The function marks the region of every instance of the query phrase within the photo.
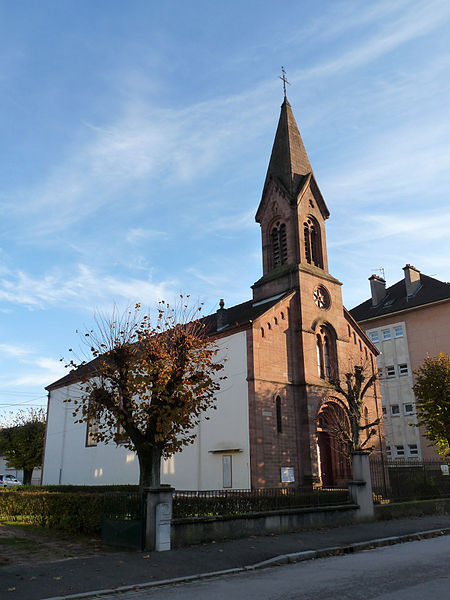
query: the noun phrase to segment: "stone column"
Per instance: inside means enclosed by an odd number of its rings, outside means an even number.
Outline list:
[[[161,486],[157,488],[145,488],[146,506],[146,515],[145,550],[164,551],[171,550],[171,525],[173,496],[174,488],[167,486]]]
[[[371,479],[369,457],[369,453],[364,451],[354,451],[352,457],[353,481],[349,482],[349,488],[352,499],[354,503],[360,505],[357,516],[358,520],[362,520],[373,519],[374,515],[374,510]]]

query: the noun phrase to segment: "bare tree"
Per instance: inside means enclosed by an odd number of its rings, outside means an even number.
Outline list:
[[[150,316],[141,314],[140,305],[122,315],[115,311],[112,317],[96,317],[96,327],[84,335],[89,348],[90,363],[70,361],[70,365],[78,369],[82,390],[80,398],[69,398],[75,407],[73,413],[78,422],[95,424],[97,441],[121,443],[137,453],[140,469],[140,487],[156,487],[160,485],[161,457],[169,457],[194,441],[195,435],[194,428],[205,410],[214,406],[215,394],[220,386],[220,372],[224,367],[217,359],[218,349],[213,338],[207,332],[207,319],[199,319],[201,306],[190,310],[188,298],[181,297],[174,307],[163,301],[159,303],[157,316],[153,325]]]
[[[341,377],[336,376],[330,379],[330,382],[333,387],[346,401],[349,424],[349,430],[345,423],[340,420],[336,420],[336,435],[343,443],[350,453],[367,449],[368,442],[377,432],[376,428],[380,423],[382,419],[378,418],[371,422],[363,423],[364,398],[371,387],[374,386],[378,375],[374,372],[366,374],[367,369],[362,365],[355,365]],[[366,432],[366,436],[364,440],[362,438],[362,432]]]

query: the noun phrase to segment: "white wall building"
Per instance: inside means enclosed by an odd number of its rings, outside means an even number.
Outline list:
[[[384,427],[386,442],[386,451],[388,458],[421,458],[421,450],[419,429],[413,425],[417,424],[413,386],[413,379],[409,354],[406,327],[402,320],[388,325],[366,330],[367,335],[380,351],[377,361],[379,372]]]
[[[438,356],[441,352],[450,354],[450,283],[440,281],[424,274],[410,264],[403,266],[404,278],[388,287],[384,279],[376,275],[369,277],[371,297],[350,311],[351,314],[382,353],[377,359],[380,370],[380,384],[383,406],[385,410],[384,423],[388,456],[395,459],[418,457],[424,460],[437,460],[436,448],[425,436],[424,427],[410,427],[409,423],[416,423],[415,410],[415,400],[413,392],[414,372],[418,370],[427,356]]]
[[[197,436],[194,443],[164,462],[162,466],[162,483],[168,483],[180,490],[196,490],[229,488],[250,489],[248,403],[246,331],[217,340],[220,351],[219,361],[225,360],[221,376],[225,374],[226,379],[217,395],[216,410],[212,409],[206,412],[197,428]],[[137,484],[139,480],[139,464],[135,453],[113,443],[92,443],[88,436],[86,423],[75,424],[72,414],[74,406],[65,399],[80,397],[80,384],[75,382],[67,386],[57,387],[49,391],[48,419],[43,478],[43,484],[79,484],[92,485],[115,484]]]

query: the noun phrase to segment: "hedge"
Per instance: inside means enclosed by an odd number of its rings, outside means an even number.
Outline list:
[[[72,533],[94,534],[100,532],[102,520],[103,502],[103,494],[60,493],[52,492],[0,491],[0,518],[10,520],[20,520],[48,528],[59,529]]]
[[[40,486],[32,485],[17,486],[9,489],[19,492],[46,492],[75,493],[80,492],[84,494],[112,492],[134,492],[139,490],[139,486],[130,484],[97,485],[75,485],[61,484],[45,485]]]

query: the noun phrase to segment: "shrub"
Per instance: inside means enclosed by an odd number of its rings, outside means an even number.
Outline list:
[[[0,491],[0,519],[21,520],[48,528],[59,529],[72,533],[94,534],[99,532],[101,528],[103,504],[103,494],[94,494],[42,492],[11,491]]]
[[[140,490],[138,485],[123,485],[119,484],[107,485],[73,485],[65,484],[59,485],[53,484],[51,485],[41,485],[43,486],[30,485],[18,486],[13,490],[23,492],[45,492],[75,493],[80,492],[89,494],[93,493],[118,492],[131,492]]]

